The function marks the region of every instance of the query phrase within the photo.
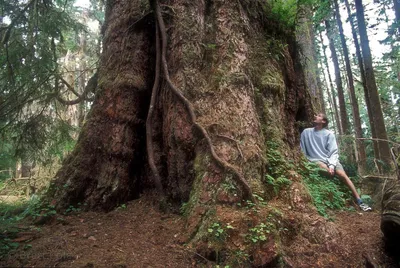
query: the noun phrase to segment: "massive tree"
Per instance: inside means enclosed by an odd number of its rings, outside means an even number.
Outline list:
[[[300,244],[308,245],[318,252],[335,243],[334,249],[341,250],[338,232],[333,224],[319,218],[310,204],[311,199],[301,182],[301,178],[294,164],[299,164],[299,128],[312,118],[312,106],[305,82],[293,29],[287,29],[271,16],[271,8],[261,1],[192,1],[184,0],[153,2],[108,0],[106,7],[106,20],[103,27],[104,38],[95,100],[74,150],[57,174],[48,194],[59,210],[80,203],[87,209],[109,210],[120,204],[151,191],[157,192],[162,205],[180,206],[187,218],[187,239],[204,257],[221,262],[239,257],[232,252],[251,255],[255,266],[273,265],[280,261],[291,263],[289,256],[283,257],[284,245],[294,254],[301,255],[308,247],[295,247]],[[283,185],[266,180],[266,175],[284,178],[293,184],[284,191]],[[330,261],[321,252],[321,265]]]

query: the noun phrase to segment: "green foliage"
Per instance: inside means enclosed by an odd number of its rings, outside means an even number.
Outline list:
[[[127,208],[127,205],[126,204],[122,204],[118,206],[117,209],[117,210],[121,210],[122,209],[123,210]]]
[[[320,175],[321,169],[319,166],[312,162],[304,161],[304,169],[299,172],[302,175],[304,183],[313,199],[313,202],[316,207],[318,212],[324,217],[328,217],[327,209],[343,209],[345,206],[345,193],[338,187],[339,183],[338,179],[334,178],[331,179]]]
[[[215,222],[207,229],[208,233],[215,237],[213,238],[220,239],[224,239],[226,235],[226,233],[225,233],[221,223]]]
[[[81,36],[85,36],[87,45],[85,53],[85,64],[78,63],[89,70],[95,70],[98,56],[98,36],[85,27],[79,20],[83,20],[81,14],[88,14],[100,22],[105,18],[102,14],[102,4],[92,1],[93,13],[84,11],[74,6],[74,1],[39,1],[0,1],[1,18],[0,27],[0,35],[2,43],[0,50],[0,130],[3,139],[10,145],[13,156],[6,156],[10,162],[15,157],[32,160],[37,163],[47,162],[53,157],[63,158],[65,151],[69,151],[74,144],[71,137],[79,130],[72,127],[65,115],[66,107],[56,100],[58,95],[64,96],[70,94],[60,77],[66,77],[70,71],[63,66],[64,58],[82,49],[79,42]],[[70,75],[74,76],[82,74],[85,70],[74,69]],[[80,82],[76,78],[71,87],[77,88]],[[1,155],[3,150],[0,146],[0,166],[3,162]],[[89,107],[88,103],[82,106]],[[13,165],[9,162],[7,166]]]
[[[263,222],[249,229],[249,231],[246,235],[247,240],[248,240],[253,243],[261,243],[267,241],[269,235],[275,234],[280,231],[287,231],[287,229],[282,227],[281,228],[281,223],[280,219],[282,218],[282,212],[279,210],[275,208],[271,208],[270,212],[266,218],[265,222]]]
[[[272,231],[275,227],[274,224],[270,223],[260,223],[260,224],[254,227],[249,229],[249,234],[247,234],[247,239],[253,243],[262,242],[262,241],[266,241],[268,236]]]
[[[268,11],[273,20],[277,21],[281,24],[283,28],[294,29],[298,22],[299,16],[303,13],[305,9],[309,8],[309,9],[319,3],[319,1],[313,0],[273,0],[271,1],[267,1],[264,7],[265,10]]]
[[[78,207],[82,205],[79,203],[77,205],[77,207],[76,207],[72,205],[71,205],[65,210],[64,214],[75,213],[77,213],[81,211],[81,209],[82,208]]]
[[[268,173],[265,178],[266,183],[272,187],[275,194],[278,194],[280,190],[281,190],[288,186],[292,183],[288,178],[287,180],[287,174],[289,170],[293,170],[295,168],[292,162],[286,160],[283,156],[279,150],[279,144],[273,141],[269,141],[266,143],[267,147],[267,153],[266,155],[268,163]]]
[[[49,213],[53,215],[55,214],[54,206],[53,208],[48,207],[44,212],[41,212],[43,207],[38,199],[33,198],[29,201],[20,201],[13,203],[0,202],[0,258],[5,256],[11,250],[19,248],[19,243],[13,242],[13,239],[17,237],[19,230],[17,226],[18,222],[27,217],[30,216],[34,218],[45,215]],[[33,246],[29,245],[25,245],[24,250],[28,249]]]

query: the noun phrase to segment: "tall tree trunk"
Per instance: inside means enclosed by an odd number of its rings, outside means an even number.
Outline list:
[[[400,1],[398,0],[393,0],[395,15],[396,19],[396,23],[398,31],[398,35],[400,36]]]
[[[338,2],[337,0],[334,0],[335,9],[336,13],[336,18],[339,30],[340,37],[346,66],[346,71],[348,79],[349,90],[352,104],[353,115],[356,140],[355,142],[358,155],[357,160],[358,158],[358,167],[360,172],[363,173],[365,169],[366,165],[366,155],[365,148],[361,139],[363,138],[362,134],[361,121],[359,111],[358,102],[355,93],[353,78],[353,74],[351,68],[348,50],[344,34],[343,29]]]
[[[379,139],[378,143],[380,160],[390,167],[391,165],[391,156],[388,142],[387,141],[387,134],[384,122],[382,110],[381,109],[380,100],[376,84],[374,71],[373,69],[371,52],[370,51],[369,42],[366,29],[364,13],[364,9],[362,4],[362,0],[355,0],[356,7],[357,17],[359,31],[362,50],[362,53],[365,71],[365,78],[366,86],[369,98],[372,105],[371,108],[372,119],[375,125],[376,137],[372,137]]]
[[[304,66],[305,78],[308,88],[313,98],[313,102],[315,106],[317,111],[325,113],[325,106],[322,91],[320,85],[317,63],[316,51],[314,42],[315,36],[311,18],[312,18],[312,13],[311,6],[305,7],[299,18],[299,22],[296,31],[296,38],[300,46],[302,58],[302,65]]]
[[[365,73],[363,61],[361,53],[361,48],[359,43],[353,16],[350,7],[348,0],[345,0],[345,4],[347,11],[352,31],[353,40],[355,45],[357,58],[360,71],[362,85],[364,90],[365,101],[367,108],[368,116],[370,125],[371,135],[372,137],[376,137],[376,128],[373,119],[372,109],[372,105],[367,88],[366,83]],[[380,159],[380,154],[378,145],[378,141],[374,140],[373,143],[374,150],[374,154],[376,159]]]
[[[325,72],[323,72],[323,77],[322,75],[323,80],[323,84],[324,83],[326,87],[326,91],[328,96],[328,101],[330,109],[329,108],[330,115],[332,119],[333,124],[337,129],[338,132],[338,127],[336,119],[335,109],[332,96],[331,97],[330,89],[330,85],[326,76]]]
[[[336,100],[336,97],[334,93],[334,86],[332,80],[330,71],[328,63],[328,59],[327,57],[325,45],[324,46],[323,41],[322,32],[319,33],[321,42],[323,47],[323,62],[327,71],[328,75],[328,78],[330,87],[327,88],[328,92],[328,95],[332,96],[333,107],[336,121],[336,124],[339,135],[343,135],[343,131],[340,119],[338,108]],[[332,90],[332,94],[331,95],[330,90]]]
[[[316,210],[309,207],[311,200],[296,171],[289,165],[290,161],[299,162],[299,142],[298,121],[310,122],[313,114],[310,94],[305,86],[304,75],[294,34],[286,29],[281,32],[277,21],[266,21],[264,1],[199,1],[177,0],[164,2],[162,14],[157,3],[146,5],[141,1],[111,1],[107,3],[103,50],[99,72],[99,82],[95,100],[74,150],[64,163],[48,193],[49,198],[53,198],[58,209],[85,202],[85,209],[109,209],[156,188],[157,176],[153,178],[146,156],[146,138],[151,139],[152,162],[159,173],[159,182],[168,202],[179,207],[184,203],[187,217],[187,240],[205,257],[224,251],[225,260],[213,258],[220,262],[228,262],[238,250],[252,256],[254,266],[275,266],[281,261],[297,265],[302,262],[303,250],[298,251],[293,259],[283,254],[292,250],[291,246],[317,239],[321,242],[321,250],[328,243],[342,251],[336,227],[327,221],[318,222],[318,229],[312,223],[317,217]],[[244,234],[250,234],[252,227],[262,226],[268,214],[279,227],[265,240],[253,245]],[[292,181],[290,188],[282,188],[278,197],[265,178],[267,174],[274,176],[282,175]],[[229,234],[222,240],[217,240],[214,233],[215,223]],[[291,235],[290,239],[280,239],[287,228]],[[157,75],[155,64],[160,61],[162,75]],[[255,198],[270,202],[268,207],[257,203]],[[314,257],[327,265],[325,255]],[[279,206],[279,216],[275,215],[272,206]],[[152,131],[146,132],[146,120]],[[304,218],[305,211],[314,217]],[[280,157],[267,158],[268,154]]]
[[[343,134],[349,134],[349,125],[348,116],[346,108],[346,104],[344,95],[343,88],[342,80],[340,70],[339,63],[333,38],[333,30],[330,25],[329,21],[325,20],[325,25],[327,30],[327,34],[329,41],[329,45],[331,53],[332,60],[334,65],[335,73],[335,79],[339,102],[340,117]]]

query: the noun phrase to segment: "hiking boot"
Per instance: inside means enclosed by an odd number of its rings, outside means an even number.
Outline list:
[[[364,203],[360,203],[359,206],[361,210],[365,212],[373,210],[372,209],[372,208],[366,204]]]

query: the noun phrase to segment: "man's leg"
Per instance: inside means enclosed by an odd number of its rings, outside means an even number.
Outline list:
[[[358,200],[361,198],[356,190],[354,185],[350,179],[347,175],[344,170],[340,169],[336,169],[338,170],[335,170],[335,174],[349,187],[352,192],[353,196]]]
[[[354,185],[343,169],[341,165],[335,170],[335,175],[336,175],[348,186],[356,200],[360,199],[360,197],[356,190]],[[323,173],[327,173],[330,177],[328,165],[320,161],[316,162],[320,167],[321,168],[325,170],[326,172]]]

